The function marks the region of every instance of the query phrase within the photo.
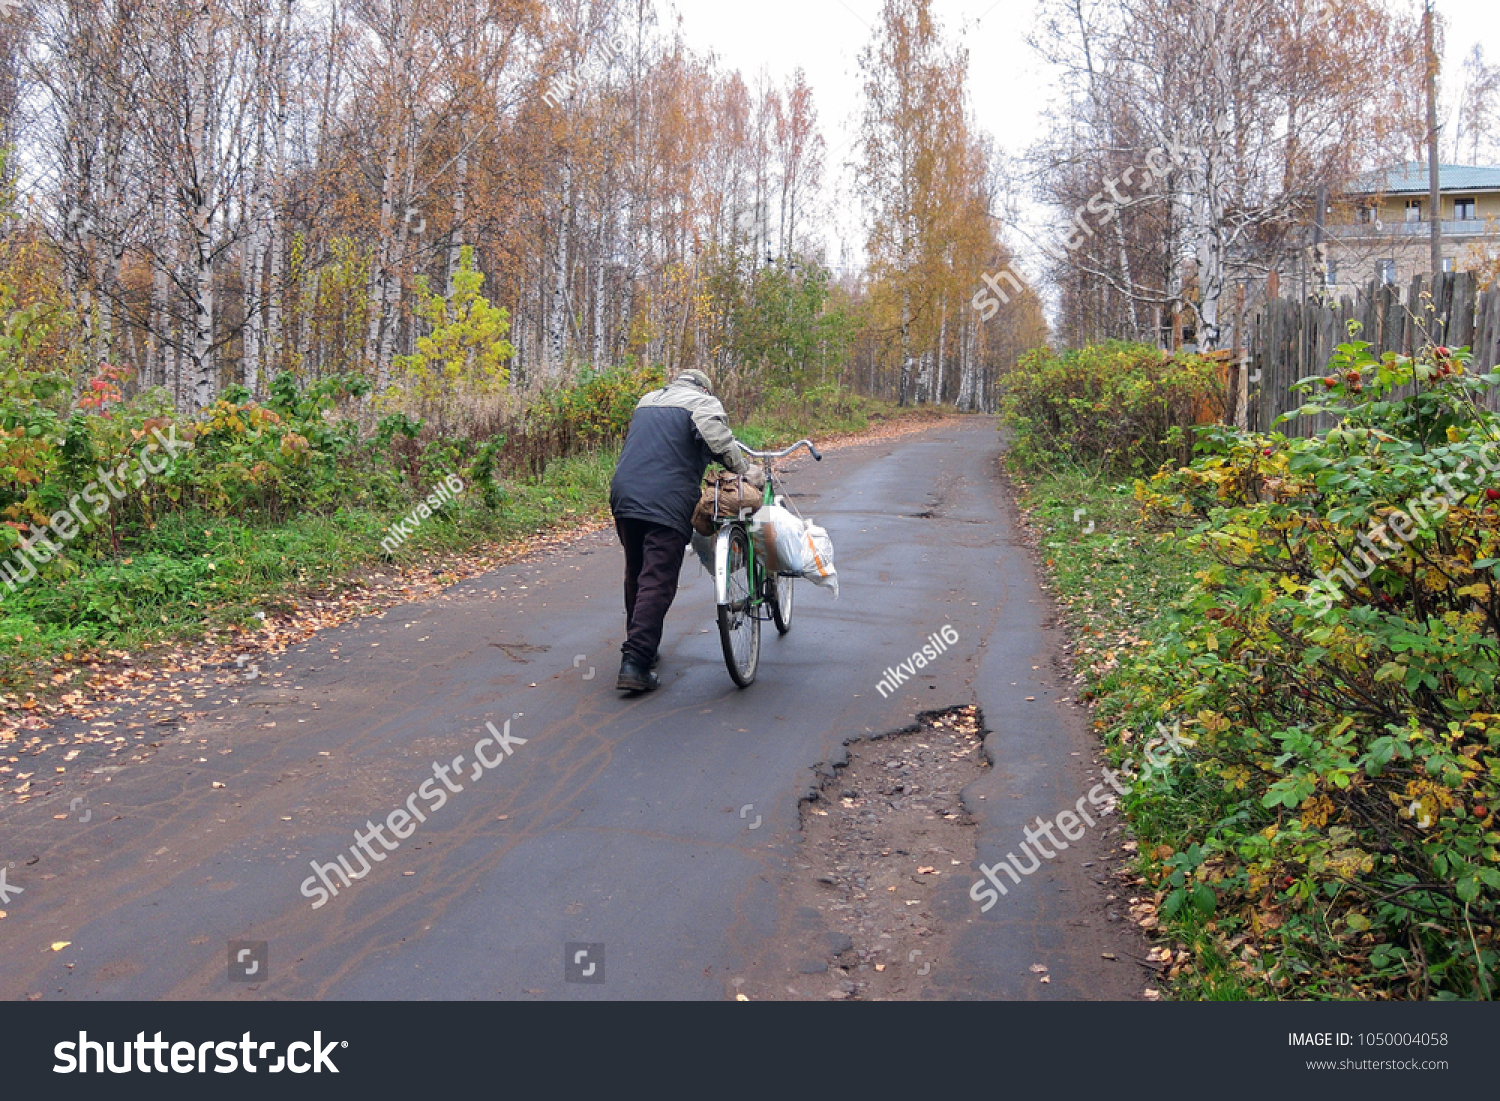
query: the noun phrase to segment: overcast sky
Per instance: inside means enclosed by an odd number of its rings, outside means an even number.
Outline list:
[[[833,209],[851,212],[854,204],[847,196],[848,176],[840,167],[850,157],[856,117],[861,105],[857,57],[878,24],[881,0],[758,0],[752,5],[729,4],[721,0],[668,0],[680,16],[686,40],[697,50],[716,53],[725,67],[741,70],[748,81],[764,69],[781,82],[801,66],[812,86],[829,155],[828,187]],[[981,126],[994,136],[1004,153],[1017,156],[1042,134],[1051,90],[1051,73],[1025,42],[1036,18],[1037,0],[935,0],[934,7],[950,40],[960,38],[969,49],[971,97]],[[1500,56],[1500,7],[1495,0],[1437,0],[1437,7],[1449,22],[1446,63],[1454,71],[1476,41],[1490,40],[1491,64]],[[837,268],[861,263],[857,218],[845,214],[831,234],[829,261]],[[1010,241],[1026,257],[1032,252],[1025,237],[1037,232],[1034,210]]]

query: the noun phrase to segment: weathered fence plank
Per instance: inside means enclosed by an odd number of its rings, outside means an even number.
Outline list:
[[[1434,280],[1418,275],[1404,295],[1397,286],[1371,284],[1352,300],[1346,297],[1338,304],[1311,299],[1301,304],[1277,296],[1248,316],[1244,341],[1252,378],[1247,411],[1250,428],[1270,431],[1278,417],[1303,403],[1291,388],[1298,379],[1323,372],[1337,345],[1349,339],[1349,321],[1359,322],[1358,339],[1369,341],[1376,356],[1393,351],[1410,356],[1431,343],[1472,349],[1472,370],[1484,372],[1500,365],[1500,285],[1481,292],[1471,272],[1443,273]],[[1314,420],[1290,422],[1278,429],[1293,435],[1308,435],[1328,430],[1328,417],[1320,416]],[[1490,398],[1491,405],[1500,409],[1500,399]]]

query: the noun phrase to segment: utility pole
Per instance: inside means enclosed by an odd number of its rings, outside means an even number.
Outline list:
[[[1317,296],[1320,302],[1325,301],[1328,294],[1328,247],[1326,241],[1325,219],[1328,206],[1328,190],[1326,185],[1319,185],[1315,195],[1316,209],[1314,221],[1313,253],[1317,283]]]
[[[1442,271],[1442,230],[1436,90],[1438,63],[1435,51],[1435,15],[1432,0],[1425,0],[1426,80],[1429,176],[1429,208],[1431,255],[1431,271],[1435,282]]]

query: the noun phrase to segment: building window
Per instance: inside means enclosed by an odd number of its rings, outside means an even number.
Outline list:
[[[1454,200],[1454,215],[1456,221],[1470,221],[1477,220],[1476,200],[1471,197],[1466,198],[1458,198]]]
[[[1442,261],[1442,271],[1445,273],[1453,273],[1456,269],[1456,261],[1454,257],[1444,257]]]
[[[1372,224],[1376,219],[1374,207],[1365,203],[1360,203],[1355,210],[1355,220],[1357,224]]]
[[[1394,259],[1384,259],[1377,261],[1376,272],[1377,281],[1382,285],[1389,285],[1394,284],[1396,279]]]
[[[1338,285],[1338,276],[1337,261],[1331,259],[1327,261],[1324,273],[1324,282],[1325,286],[1332,287]]]
[[[1405,221],[1408,223],[1414,223],[1422,221],[1422,205],[1420,200],[1407,200],[1405,206]]]

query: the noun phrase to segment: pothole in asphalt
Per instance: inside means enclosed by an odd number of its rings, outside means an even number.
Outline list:
[[[915,729],[848,744],[848,763],[831,771],[813,798],[802,805],[802,837],[791,901],[795,912],[804,915],[801,957],[788,960],[785,990],[776,998],[902,1000],[918,998],[946,956],[950,931],[935,903],[940,892],[952,893],[955,883],[967,890],[964,870],[973,867],[976,853],[974,822],[962,807],[961,791],[988,769],[982,753],[983,719],[973,706],[921,714]]]

